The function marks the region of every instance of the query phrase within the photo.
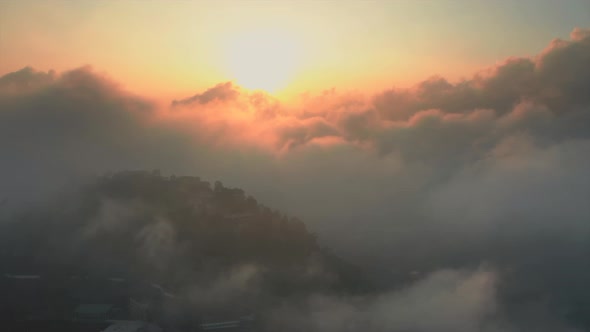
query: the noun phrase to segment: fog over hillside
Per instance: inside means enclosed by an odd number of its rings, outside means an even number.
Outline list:
[[[70,250],[62,244],[100,249],[89,240],[98,234],[116,248],[118,242],[148,256],[147,262],[135,261],[138,267],[156,274],[168,264],[182,265],[183,254],[227,257],[238,276],[219,276],[219,288],[194,281],[195,293],[209,291],[242,296],[241,290],[258,291],[258,284],[243,286],[242,281],[258,280],[260,265],[273,271],[280,265],[310,269],[307,253],[328,246],[348,268],[359,267],[368,287],[320,285],[317,291],[309,283],[296,300],[281,301],[272,295],[272,306],[264,307],[267,327],[285,331],[501,331],[582,331],[590,329],[590,204],[590,29],[574,29],[568,40],[553,40],[535,57],[511,57],[456,83],[434,75],[411,88],[391,88],[372,95],[330,89],[318,94],[304,94],[297,102],[285,104],[267,94],[245,90],[230,82],[163,104],[148,96],[137,96],[88,66],[60,73],[34,70],[34,65],[0,76],[0,203],[4,243],[12,241],[24,249],[43,242],[48,253],[80,253],[81,259],[108,257],[114,254]],[[215,181],[222,181],[224,189],[237,188],[246,206],[248,194],[263,205],[280,211],[268,220],[280,220],[286,213],[284,239],[274,239],[257,254],[228,246],[224,254],[215,253],[215,244],[194,240],[216,227],[191,228],[191,223],[204,219],[187,210],[174,211],[165,191],[132,191],[126,199],[94,199],[91,205],[75,192],[86,189],[95,194],[97,177],[109,178],[122,171],[160,169],[159,181],[178,181],[184,176],[198,176],[215,191]],[[40,226],[26,229],[45,241],[33,241],[34,235],[18,237],[19,220]],[[271,221],[252,224],[263,237],[273,235]],[[221,242],[236,240],[233,228],[217,234]],[[150,221],[138,229],[130,228],[129,220]],[[64,219],[37,211],[73,213]],[[168,240],[172,237],[186,237],[181,248]],[[232,207],[222,206],[223,216],[232,215]],[[300,218],[304,223],[289,224],[289,218]],[[285,244],[285,252],[276,251],[277,243]],[[154,202],[170,204],[160,211]],[[242,237],[259,245],[252,234]],[[181,224],[195,234],[175,228]],[[189,273],[175,278],[195,279]]]

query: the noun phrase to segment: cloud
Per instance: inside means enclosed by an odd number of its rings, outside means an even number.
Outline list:
[[[0,91],[0,144],[3,160],[0,166],[3,184],[0,195],[4,197],[33,196],[62,187],[69,182],[91,174],[99,174],[109,170],[155,168],[165,159],[170,163],[185,163],[188,151],[180,152],[188,147],[184,142],[185,134],[160,125],[154,125],[152,121],[156,115],[156,105],[149,100],[124,92],[113,82],[96,74],[89,68],[79,68],[59,75],[34,71],[28,67],[20,71],[3,76]]]
[[[25,90],[34,89],[49,83],[55,79],[55,71],[43,72],[39,72],[30,67],[26,67],[18,71],[6,74],[0,78],[0,90],[3,93],[17,92]]]
[[[324,119],[319,117],[311,118],[286,123],[277,129],[279,139],[278,143],[279,147],[288,149],[300,145],[308,143],[313,139],[322,138],[333,136],[339,136],[337,129]]]
[[[262,286],[260,285],[264,270],[258,266],[252,265],[242,265],[233,268],[219,276],[206,280],[200,284],[193,284],[185,292],[188,296],[191,306],[200,309],[200,311],[229,311],[233,310],[245,312],[255,310],[255,299],[262,297]]]
[[[496,302],[496,274],[492,271],[480,268],[475,270],[454,270],[450,269],[436,271],[412,283],[402,290],[386,292],[375,296],[355,297],[341,297],[319,296],[308,299],[303,305],[295,306],[286,304],[274,310],[268,319],[269,330],[294,331],[304,330],[309,331],[419,331],[424,332],[445,331],[462,332],[511,332],[519,329],[506,321]],[[546,328],[541,326],[534,329],[540,331],[575,331],[564,326],[552,325]]]
[[[128,92],[86,67],[62,73],[40,72],[28,68],[0,77],[0,183],[0,195],[11,202],[30,197],[46,197],[65,185],[94,174],[123,169],[160,169],[165,173],[192,174],[245,189],[263,203],[302,217],[327,245],[366,268],[378,283],[400,285],[415,279],[414,274],[430,275],[422,285],[369,305],[378,312],[390,304],[402,312],[400,297],[434,314],[447,329],[468,330],[495,306],[516,329],[542,317],[550,317],[560,326],[584,322],[590,295],[584,283],[590,276],[586,256],[590,249],[588,222],[590,215],[585,199],[590,196],[590,93],[590,32],[576,28],[568,40],[555,40],[534,57],[512,57],[457,83],[435,76],[409,89],[394,88],[369,96],[327,90],[316,95],[307,94],[294,103],[284,104],[270,96],[241,89],[228,82],[165,106]],[[448,278],[458,281],[448,288],[464,290],[463,285],[478,285],[473,294],[483,294],[468,305],[445,306],[459,300],[456,294],[429,287]],[[337,301],[326,305],[338,317],[350,315],[362,323],[372,319],[355,304]],[[470,269],[487,261],[495,267],[494,273],[475,271],[473,275],[442,271]],[[411,326],[393,313],[388,325],[429,330],[431,325]],[[432,290],[432,303],[419,296],[422,288]],[[466,325],[444,325],[445,319]],[[156,239],[147,231],[141,239]],[[335,321],[326,330],[342,327]]]
[[[435,77],[418,84],[412,89],[392,89],[377,95],[374,101],[376,108],[384,118],[392,120],[403,120],[424,109],[439,109],[448,113],[460,113],[469,112],[475,109],[493,109],[499,114],[509,113],[514,106],[524,101],[535,101],[549,106],[556,112],[567,112],[588,103],[587,85],[590,80],[590,71],[583,64],[589,60],[590,48],[590,39],[586,30],[577,29],[572,32],[571,41],[555,40],[535,58],[514,57],[486,70],[480,72],[470,79],[466,79],[454,84],[440,77]]]
[[[179,100],[175,100],[172,102],[172,106],[184,105],[197,104],[204,105],[216,101],[224,102],[234,100],[239,94],[239,90],[234,86],[232,82],[228,82],[224,83],[221,83],[199,94],[195,94],[194,96],[187,98]]]

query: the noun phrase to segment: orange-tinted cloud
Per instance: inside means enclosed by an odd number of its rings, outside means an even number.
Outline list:
[[[209,89],[200,94],[197,94],[191,97],[179,100],[175,100],[172,102],[172,106],[183,105],[198,104],[202,105],[207,104],[211,102],[217,101],[222,102],[234,100],[239,94],[238,88],[234,86],[232,82],[227,82],[225,83],[221,83],[212,88]]]

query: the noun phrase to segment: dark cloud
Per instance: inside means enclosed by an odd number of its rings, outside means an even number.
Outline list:
[[[122,91],[117,85],[86,68],[76,69],[59,75],[37,72],[28,67],[20,71],[6,75],[1,79],[3,83],[0,93],[0,146],[3,161],[0,165],[3,186],[0,192],[0,196],[35,196],[44,191],[54,190],[76,178],[118,169],[156,168],[165,160],[171,164],[185,162],[182,151],[187,147],[182,134],[167,128],[150,124],[150,118],[155,110],[155,105],[147,100]],[[17,85],[25,88],[14,89]]]
[[[49,83],[55,79],[55,71],[43,72],[39,72],[30,67],[26,67],[18,71],[6,74],[0,78],[0,91],[3,93],[15,93],[21,91],[25,91],[29,89],[33,89]]]
[[[590,69],[585,65],[590,59],[590,40],[586,30],[577,29],[573,32],[571,41],[555,40],[540,54],[534,58],[511,58],[496,66],[477,74],[472,78],[453,84],[440,77],[435,77],[421,83],[411,89],[392,89],[376,96],[374,102],[376,108],[385,119],[396,120],[407,119],[417,112],[426,109],[438,109],[450,113],[462,113],[477,109],[492,109],[499,114],[505,114],[520,102],[530,100],[542,103],[561,113],[570,111],[581,105],[588,104],[588,83],[590,79]]]

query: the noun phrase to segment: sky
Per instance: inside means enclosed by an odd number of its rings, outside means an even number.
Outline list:
[[[510,332],[517,331],[574,332],[588,329],[577,324],[588,316],[590,233],[590,74],[590,3],[586,1],[522,1],[365,1],[351,2],[99,1],[85,2],[1,1],[0,6],[0,196],[4,209],[42,202],[94,175],[123,170],[162,170],[162,174],[191,175],[241,188],[264,204],[302,219],[323,245],[389,283],[415,277],[413,286],[375,300],[364,309],[345,299],[324,299],[317,303],[319,312],[335,312],[324,331],[341,331],[347,322],[384,321],[383,330]],[[420,319],[433,313],[441,314],[434,323]],[[392,315],[408,305],[414,305],[406,315]]]
[[[508,56],[523,56],[537,54],[550,39],[566,37],[574,27],[587,26],[590,21],[590,3],[586,0],[469,1],[453,0],[429,1],[176,1],[112,1],[8,0],[0,2],[0,73],[7,73],[29,65],[41,70],[66,70],[74,66],[92,65],[96,70],[107,73],[132,90],[165,98],[178,97],[224,81],[239,81],[245,66],[256,72],[264,70],[283,72],[277,87],[272,86],[271,92],[285,96],[331,88],[370,91],[393,86],[410,86],[432,75],[438,75],[457,80]],[[258,62],[246,59],[236,64],[232,54],[253,52],[252,57],[273,52],[272,48],[280,48],[278,56],[286,60],[273,67],[269,61]],[[252,41],[247,35],[275,34],[268,43]],[[250,88],[263,88],[267,86],[254,84]]]

